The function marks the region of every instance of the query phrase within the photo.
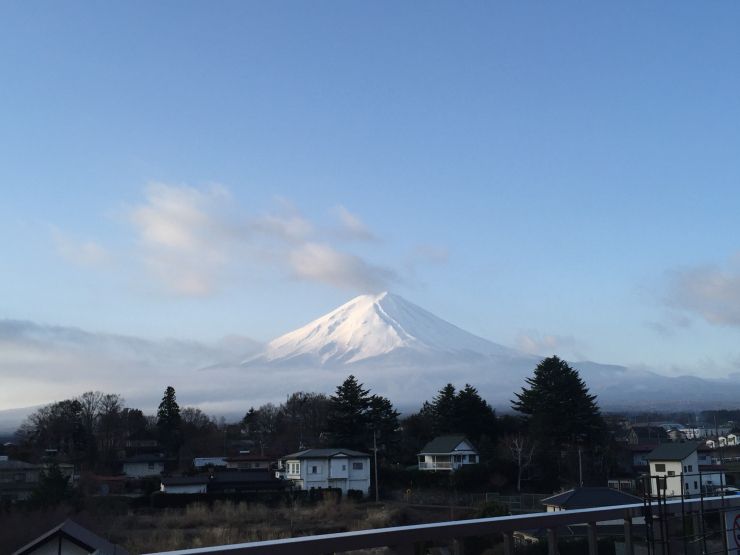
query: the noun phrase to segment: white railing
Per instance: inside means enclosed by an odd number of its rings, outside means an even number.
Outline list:
[[[428,541],[457,541],[467,537],[503,534],[504,552],[508,555],[514,552],[513,533],[517,531],[538,529],[547,530],[548,553],[556,554],[557,528],[582,524],[589,526],[587,536],[590,555],[597,555],[597,522],[624,520],[625,554],[633,554],[632,531],[632,519],[645,516],[645,504],[638,504],[500,517],[444,522],[283,539],[165,552],[150,555],[288,555],[298,553],[302,555],[316,555],[382,547],[388,547],[392,553],[403,555],[414,553],[414,543]],[[700,498],[699,499],[666,501],[662,505],[663,515],[699,515],[708,510],[740,508],[740,496]]]
[[[450,470],[453,468],[453,464],[450,462],[443,462],[419,462],[419,469],[430,470]]]

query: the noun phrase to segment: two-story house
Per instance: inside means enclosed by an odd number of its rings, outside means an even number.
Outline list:
[[[370,488],[370,455],[349,449],[339,448],[328,448],[324,449],[309,449],[290,454],[281,458],[280,469],[277,473],[277,477],[292,481],[295,488],[303,490],[333,488],[339,488],[344,495],[350,490],[362,491],[363,495],[368,495]]]
[[[417,455],[418,459],[418,466],[419,470],[436,471],[454,471],[466,465],[479,463],[479,453],[472,443],[464,435],[447,435],[437,437],[427,443]]]
[[[9,459],[7,456],[0,456],[0,500],[15,501],[20,501],[27,500],[39,483],[40,474],[43,469],[41,465],[36,465],[21,461]]]
[[[667,497],[682,496],[682,490],[684,495],[695,495],[700,493],[702,486],[699,475],[699,461],[697,451],[698,443],[667,443],[660,445],[650,452],[647,458],[649,466],[650,491],[652,495],[662,495]]]

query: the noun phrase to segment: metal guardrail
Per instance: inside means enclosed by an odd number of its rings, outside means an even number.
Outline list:
[[[627,555],[632,553],[632,519],[645,516],[647,508],[658,507],[657,502],[651,506],[642,503],[627,505],[499,517],[414,525],[246,543],[164,552],[152,555],[283,555],[298,553],[302,555],[317,555],[363,549],[387,547],[394,553],[405,555],[414,553],[414,543],[428,541],[452,541],[474,536],[488,536],[503,533],[505,553],[513,554],[513,532],[526,530],[547,530],[548,552],[552,555],[556,554],[557,528],[584,524],[588,526],[587,536],[590,555],[597,555],[597,522],[624,520],[625,547]],[[713,509],[740,508],[740,496],[724,496],[683,500],[679,499],[662,502],[661,510],[666,514],[674,515],[697,514]]]

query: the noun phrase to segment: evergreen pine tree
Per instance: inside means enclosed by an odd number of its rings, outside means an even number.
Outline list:
[[[335,446],[357,449],[366,449],[365,440],[367,436],[368,418],[367,412],[370,405],[369,391],[363,388],[363,384],[360,384],[354,376],[350,375],[336,390],[335,394],[330,397],[327,423]]]
[[[598,443],[602,441],[605,426],[596,402],[596,396],[590,394],[578,372],[556,356],[544,359],[536,368],[533,377],[527,378],[526,382],[529,387],[522,388],[521,393],[515,394],[516,400],[512,401],[512,407],[523,415],[530,432],[538,442],[565,445],[572,445],[583,442]]]
[[[175,454],[181,443],[181,422],[180,409],[176,399],[175,389],[171,386],[167,386],[157,412],[157,426],[159,433],[161,442],[170,454]]]
[[[371,395],[367,412],[367,417],[370,429],[367,444],[372,446],[372,435],[374,430],[376,437],[377,446],[387,452],[398,442],[398,433],[399,425],[398,418],[400,414],[393,406],[392,402],[388,399],[379,395]]]

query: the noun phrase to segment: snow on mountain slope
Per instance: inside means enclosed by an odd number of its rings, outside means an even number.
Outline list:
[[[513,354],[514,351],[471,334],[435,316],[429,312],[397,295],[386,293],[359,296],[327,314],[294,331],[277,338],[268,343],[262,354],[246,360],[245,364],[260,362],[281,362],[301,360],[322,365],[356,363],[403,351],[408,356],[420,355],[425,356],[439,354],[463,356],[470,355],[484,356]]]

